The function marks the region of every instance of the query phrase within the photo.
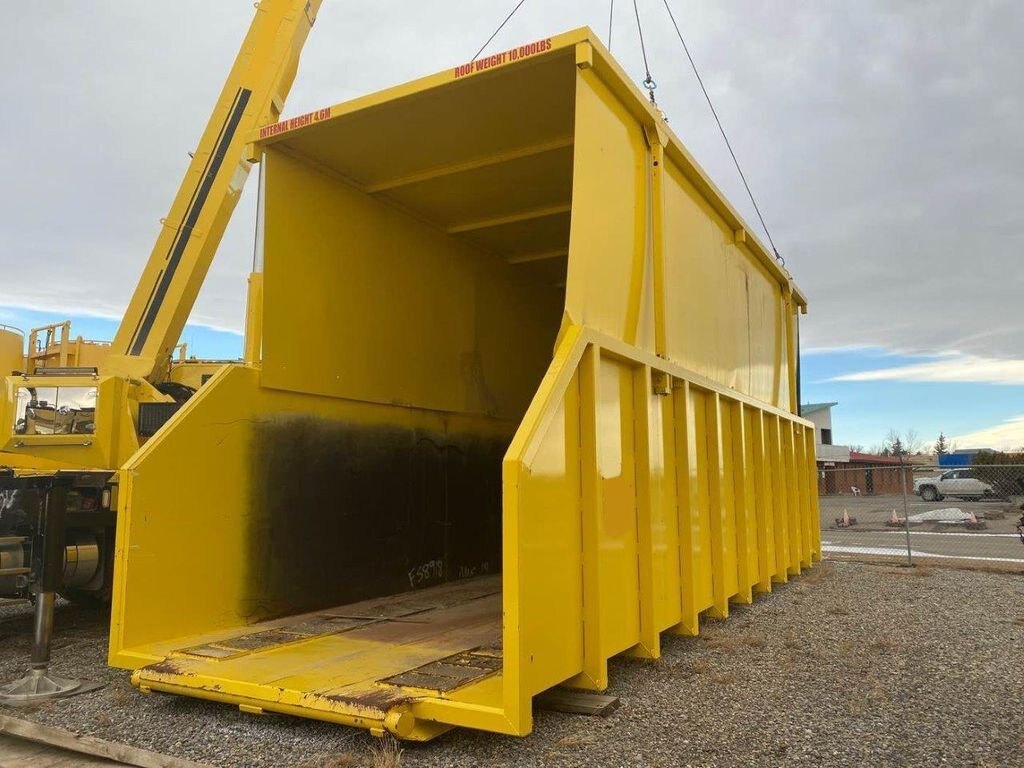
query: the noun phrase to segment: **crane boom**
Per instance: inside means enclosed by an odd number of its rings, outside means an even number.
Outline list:
[[[159,380],[183,330],[253,162],[244,155],[253,130],[278,119],[295,76],[301,51],[323,0],[263,0],[257,4],[255,17],[175,198],[113,342],[111,353],[101,368],[101,374]]]

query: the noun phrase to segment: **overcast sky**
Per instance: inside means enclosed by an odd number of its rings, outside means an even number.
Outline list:
[[[1024,67],[1024,3],[1012,1],[873,2],[670,0],[780,249],[812,305],[801,329],[807,349],[866,347],[900,355],[896,364],[842,373],[884,380],[992,382],[1001,386],[1024,384],[1021,253],[1024,249],[1024,102],[1020,80]],[[0,125],[0,305],[116,317],[123,311],[188,161],[253,13],[251,0],[179,0],[167,4],[124,0],[54,0],[18,4],[0,31],[0,81],[5,107]],[[286,112],[298,114],[452,66],[470,58],[513,4],[510,0],[379,0],[371,4],[325,0]],[[674,130],[751,223],[754,215],[665,14],[662,0],[639,0],[658,98]],[[241,329],[246,275],[252,257],[254,182],[239,207],[192,317],[194,323]],[[606,37],[609,2],[527,2],[491,46],[493,51],[584,24]],[[631,2],[617,2],[612,50],[631,74],[643,79]]]

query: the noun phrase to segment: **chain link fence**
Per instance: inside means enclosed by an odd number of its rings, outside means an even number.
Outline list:
[[[898,459],[889,459],[884,463],[852,463],[818,468],[818,481],[823,553],[824,558],[898,561],[908,564],[960,564],[1024,572],[1024,465],[982,465],[957,468],[900,464]]]

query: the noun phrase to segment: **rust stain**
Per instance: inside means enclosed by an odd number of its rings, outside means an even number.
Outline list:
[[[368,710],[372,716],[382,716],[395,706],[408,702],[414,697],[395,688],[376,688],[354,693],[318,694],[317,697],[338,704],[358,710]]]
[[[145,667],[140,670],[140,679],[146,679],[152,676],[184,676],[195,677],[194,673],[186,669],[172,659],[166,659],[162,661]]]
[[[491,676],[501,671],[502,665],[501,659],[486,655],[477,654],[470,650],[428,663],[384,679],[379,682],[387,685],[416,688],[440,692],[445,692],[457,689]]]

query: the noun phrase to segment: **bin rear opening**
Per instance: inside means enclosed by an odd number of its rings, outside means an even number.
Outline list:
[[[282,699],[320,696],[308,711],[345,723],[354,714],[380,720],[414,689],[473,696],[500,695],[502,608],[502,459],[552,359],[563,318],[572,201],[575,74],[570,49],[513,73],[499,72],[447,87],[362,106],[264,145],[262,363],[258,375],[259,416],[249,428],[245,531],[238,542],[237,618],[232,628],[229,602],[197,632],[158,640],[147,651],[167,658],[139,672],[143,688],[175,691],[187,677],[188,694],[214,698],[235,686],[235,697],[269,686],[280,688]],[[314,672],[329,680],[330,700],[304,689]],[[228,381],[214,382],[207,401],[230,388]]]
[[[251,582],[261,615],[273,616],[375,597],[501,570],[501,459],[552,357],[564,305],[573,175],[573,70],[559,56],[516,74],[505,73],[343,114],[266,146],[263,386],[349,401],[353,418],[340,421],[311,407],[309,414],[274,420],[257,430],[254,504],[271,535],[253,537]]]

